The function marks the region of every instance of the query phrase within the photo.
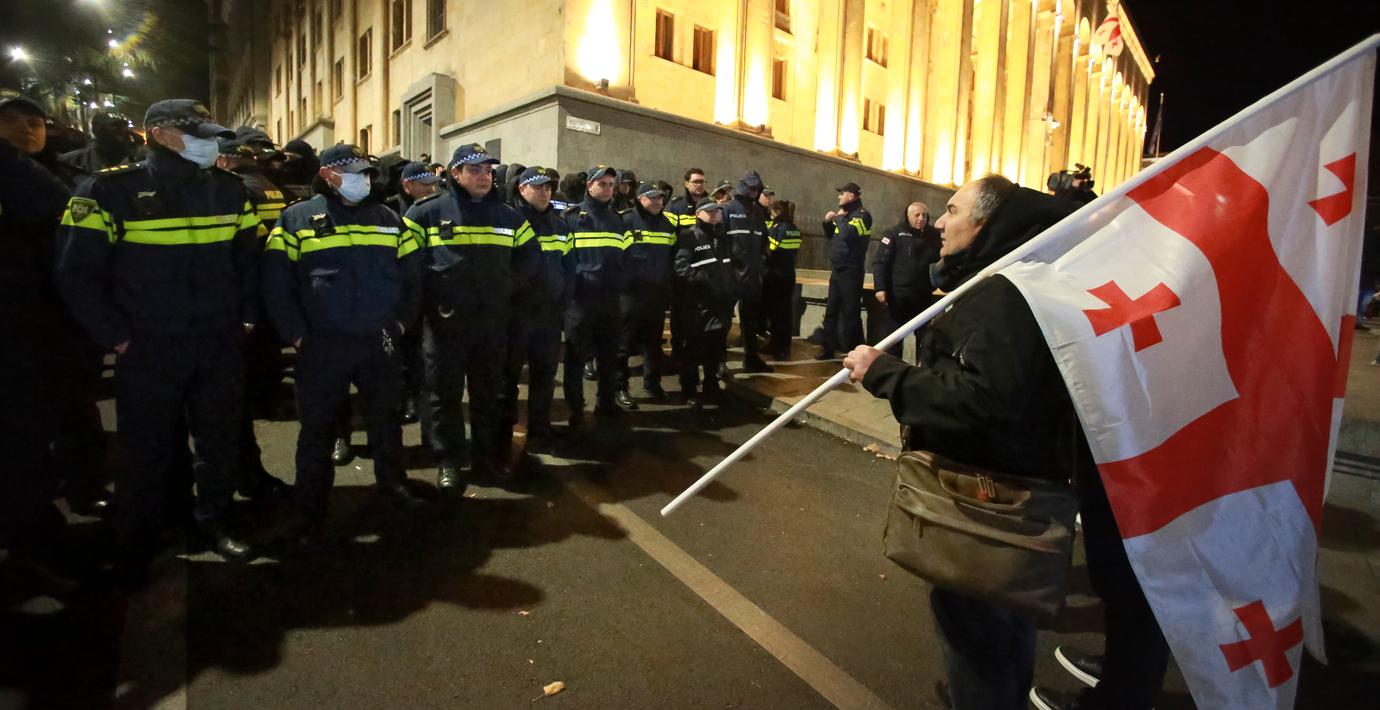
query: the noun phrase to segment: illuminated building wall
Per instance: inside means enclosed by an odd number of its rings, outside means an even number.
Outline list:
[[[603,96],[633,107],[710,124],[937,186],[951,186],[987,172],[999,172],[1028,186],[1041,187],[1047,173],[1080,162],[1091,165],[1101,187],[1122,181],[1137,169],[1146,131],[1145,100],[1153,72],[1124,7],[1105,0],[535,0],[523,3],[428,0],[286,0],[270,4],[269,78],[253,77],[269,93],[264,127],[280,141],[302,136],[314,143],[367,142],[370,152],[443,155],[467,126],[485,123],[525,160],[559,162],[560,137],[524,129],[565,119],[558,110],[547,115],[532,101],[572,90]],[[1119,17],[1126,49],[1114,58],[1093,41],[1096,27],[1109,17]],[[263,4],[222,0],[223,4],[248,8]],[[484,117],[512,116],[500,127]]]

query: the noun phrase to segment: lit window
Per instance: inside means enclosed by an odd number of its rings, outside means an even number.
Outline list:
[[[694,38],[692,62],[692,68],[696,70],[710,75],[714,75],[714,31],[696,25],[694,29]]]
[[[786,94],[787,62],[782,59],[775,59],[772,65],[772,97],[781,100],[785,100]]]
[[[888,41],[885,34],[873,28],[869,27],[866,34],[866,58],[884,67],[887,66],[888,54]]]

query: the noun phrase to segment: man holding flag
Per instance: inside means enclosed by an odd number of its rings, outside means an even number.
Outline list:
[[[1090,574],[1107,604],[1107,664],[1098,687],[1073,700],[1035,688],[1030,699],[1039,708],[1150,707],[1164,665],[1145,661],[1158,648],[1127,574],[1132,569],[1200,708],[1292,708],[1303,647],[1323,658],[1316,562],[1320,516],[1340,419],[1353,328],[1376,48],[1380,37],[1373,37],[1192,142],[1004,259],[993,253],[994,226],[1011,210],[1010,199],[967,244],[954,241],[965,214],[981,217],[982,188],[969,184],[957,193],[937,226],[945,231],[944,272],[978,270],[984,253],[994,261],[925,335],[924,367],[908,367],[862,346],[845,361],[853,379],[892,402],[897,417],[926,446],[972,464],[1020,472],[1023,462],[1005,459],[1001,449],[971,448],[975,422],[997,431],[1036,397],[1050,362],[1061,372],[1098,475],[1081,478]],[[957,338],[953,333],[979,303],[1006,303],[999,340],[978,330]],[[1011,373],[1000,365],[1014,349],[1035,358],[1030,341],[1036,332],[1053,357],[1026,361],[1033,371]],[[969,677],[956,668],[944,609],[935,604],[952,682]],[[1267,348],[1288,342],[1290,358],[1260,357]],[[955,708],[968,706],[955,686]],[[959,670],[976,659],[958,654]],[[1100,508],[1103,487],[1112,517]],[[1114,531],[1123,544],[1103,544]]]

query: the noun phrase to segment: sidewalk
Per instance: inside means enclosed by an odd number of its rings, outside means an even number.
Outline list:
[[[1380,319],[1367,321],[1372,330],[1356,332],[1352,350],[1343,422],[1338,441],[1337,470],[1380,481],[1380,366],[1370,365],[1380,348]],[[857,384],[847,384],[826,395],[799,417],[798,421],[883,455],[894,457],[899,453],[899,426],[886,401],[874,397]],[[793,341],[790,361],[772,363],[775,373],[746,374],[741,371],[742,347],[730,347],[729,370],[734,375],[727,387],[730,392],[752,404],[778,412],[784,412],[841,368],[841,360],[818,362],[813,359],[820,348],[802,339]],[[1288,357],[1287,348],[1277,352],[1277,356]],[[729,342],[737,340],[736,328]]]

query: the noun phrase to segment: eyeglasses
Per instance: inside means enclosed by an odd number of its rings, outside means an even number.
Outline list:
[[[705,184],[706,180],[702,178],[700,179],[693,179],[689,180],[690,185],[691,184]]]

